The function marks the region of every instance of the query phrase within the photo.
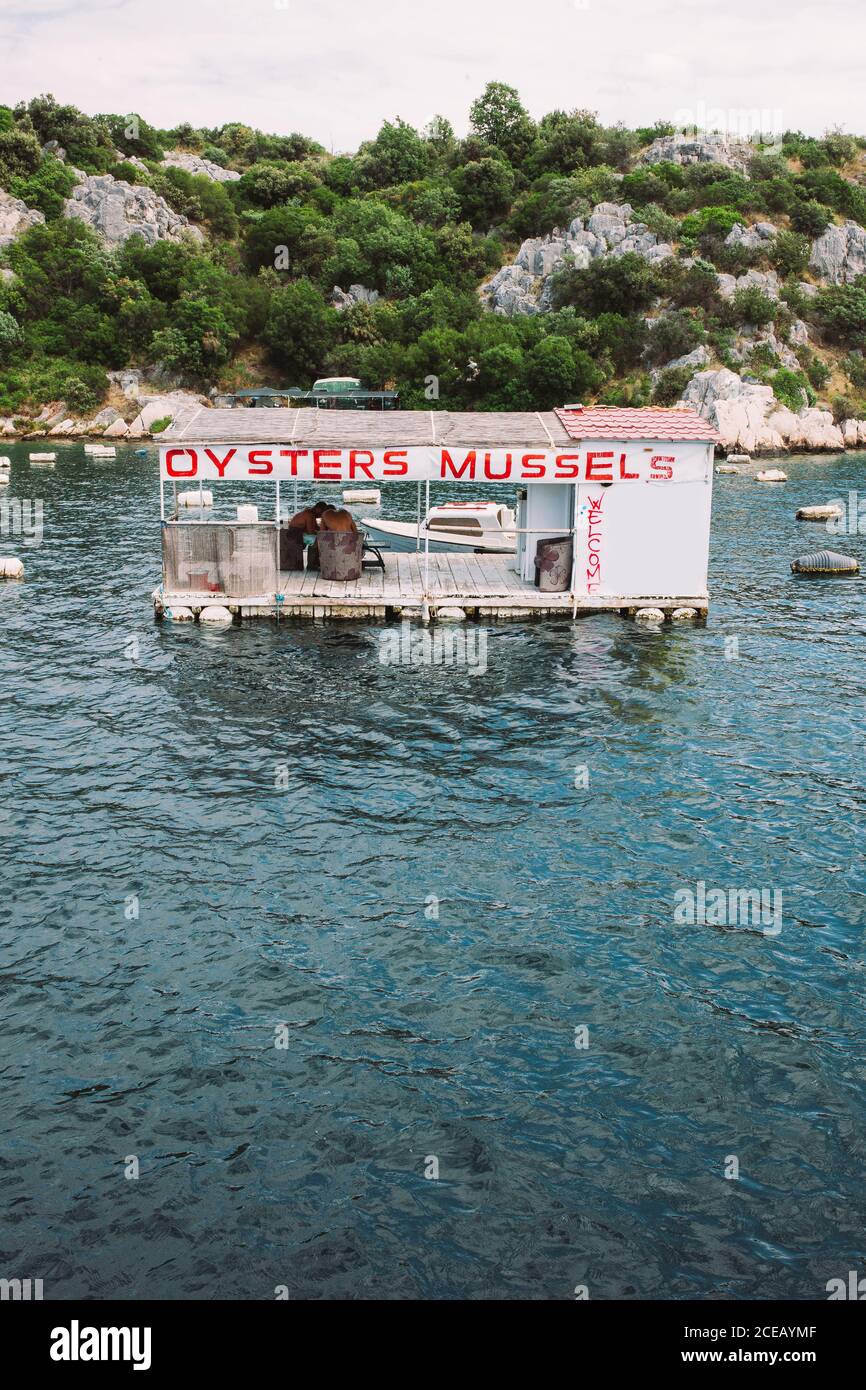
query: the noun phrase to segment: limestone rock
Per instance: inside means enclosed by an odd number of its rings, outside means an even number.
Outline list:
[[[50,435],[57,436],[62,436],[69,435],[74,428],[75,422],[72,418],[65,418],[49,430]]]
[[[809,266],[818,275],[834,284],[850,283],[859,275],[866,273],[866,230],[854,221],[847,221],[841,226],[831,226],[813,242]]]
[[[6,246],[33,226],[44,224],[45,218],[40,210],[28,208],[24,202],[13,197],[0,188],[0,247]]]
[[[670,162],[681,165],[707,163],[720,164],[742,173],[747,171],[749,162],[757,151],[751,144],[725,135],[701,132],[693,135],[677,134],[657,138],[649,147],[642,157],[642,162],[651,165],[663,162]]]
[[[109,246],[120,245],[133,235],[138,233],[150,246],[163,239],[178,242],[187,238],[202,241],[204,236],[186,217],[173,211],[165,201],[151,189],[142,185],[131,185],[108,174],[92,176],[81,174],[80,180],[65,203],[65,216],[83,221],[92,227]]]
[[[773,240],[778,234],[778,229],[772,222],[762,221],[747,227],[740,223],[736,223],[725,238],[725,244],[729,246],[739,245],[749,249],[758,249]]]
[[[634,253],[651,262],[658,262],[673,255],[672,248],[657,237],[645,224],[633,220],[633,211],[630,205],[604,202],[597,205],[587,219],[575,218],[565,233],[558,229],[544,237],[527,239],[521,245],[514,264],[502,268],[482,289],[482,296],[493,311],[504,315],[531,314],[551,308],[551,275],[569,266],[585,270],[594,259],[610,255],[618,256]]]
[[[846,419],[841,426],[845,447],[856,447],[860,445],[866,445],[866,420]]]
[[[225,169],[213,162],[196,154],[179,151],[171,151],[162,159],[162,166],[168,168],[175,167],[183,170],[193,175],[203,176],[220,183],[236,181],[242,176],[237,171]]]
[[[112,371],[107,373],[108,380],[119,387],[125,396],[129,399],[134,400],[139,398],[142,374],[139,370],[131,369]]]
[[[359,284],[352,284],[347,291],[343,291],[340,286],[335,285],[332,290],[331,303],[333,307],[339,311],[346,309],[357,303],[376,303],[379,298],[379,292]]]
[[[91,420],[90,425],[91,429],[96,430],[100,430],[104,427],[113,424],[119,417],[119,412],[113,407],[109,406],[104,408]]]
[[[103,438],[122,438],[126,437],[128,430],[127,423],[119,416],[104,430]]]
[[[792,448],[815,450],[840,450],[845,446],[842,430],[835,424],[829,411],[805,407],[797,413],[777,401],[770,386],[742,380],[735,372],[723,367],[717,371],[709,370],[697,373],[689,383],[683,395],[682,403],[695,409],[719,431],[722,445],[729,450],[741,450],[746,453],[777,452]]]
[[[754,287],[758,289],[770,299],[777,302],[780,298],[780,282],[776,270],[765,271],[750,269],[738,277],[725,273],[720,273],[718,277],[719,293],[726,299],[731,299],[736,291]]]
[[[516,264],[504,266],[481,291],[487,298],[493,312],[509,316],[524,314],[535,314],[539,312],[539,289],[536,278]]]
[[[711,356],[710,352],[706,345],[701,344],[688,353],[668,362],[661,370],[665,371],[689,367],[697,368],[705,366],[709,363]]]

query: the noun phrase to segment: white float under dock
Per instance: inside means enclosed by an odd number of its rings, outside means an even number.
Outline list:
[[[236,599],[211,592],[167,591],[160,587],[153,596],[158,617],[171,617],[171,609],[190,608],[196,619],[203,608],[222,603],[238,618],[302,618],[306,619],[428,617],[435,619],[439,608],[463,607],[468,617],[505,620],[549,616],[575,616],[607,611],[631,615],[640,607],[660,608],[668,618],[677,608],[692,607],[700,618],[706,616],[708,602],[706,594],[687,596],[648,595],[631,599],[541,592],[531,582],[521,579],[512,567],[513,559],[507,556],[429,553],[426,584],[424,554],[383,552],[385,572],[377,567],[366,569],[360,580],[340,582],[328,581],[317,571],[281,572],[279,592]]]

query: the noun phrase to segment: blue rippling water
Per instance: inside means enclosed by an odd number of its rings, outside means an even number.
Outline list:
[[[14,447],[11,496],[44,499],[44,544],[4,538],[3,551],[24,556],[27,582],[0,586],[0,697],[2,701],[2,1097],[0,1275],[43,1278],[46,1298],[272,1298],[280,1285],[293,1297],[568,1298],[583,1284],[593,1298],[823,1298],[827,1280],[864,1264],[864,622],[864,580],[796,580],[789,559],[830,539],[792,518],[796,505],[842,496],[862,484],[864,457],[789,461],[787,488],[758,487],[750,476],[717,479],[708,626],[647,632],[615,616],[487,629],[487,670],[380,664],[378,625],[255,625],[216,631],[153,625],[150,594],[159,576],[155,462],[120,448],[116,464],[87,462],[78,446],[59,446],[55,470],[38,470]],[[676,923],[675,893],[697,883],[782,891],[783,930]],[[413,515],[412,487],[388,493],[389,514]],[[830,542],[866,560],[862,536]],[[727,1157],[739,1159],[740,1180],[724,1179]]]

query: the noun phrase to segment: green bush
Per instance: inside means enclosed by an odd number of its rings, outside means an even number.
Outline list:
[[[771,262],[783,277],[801,275],[807,268],[811,252],[811,243],[809,237],[800,233],[789,231],[781,231],[775,238],[769,253]]]
[[[767,378],[777,399],[793,411],[798,412],[809,400],[810,394],[808,388],[808,383],[803,374],[787,368],[782,367],[770,374]]]
[[[759,327],[772,323],[777,312],[777,305],[755,285],[736,290],[728,305],[728,317],[730,322],[736,325],[753,325]]]
[[[653,403],[661,406],[668,407],[675,405],[681,398],[693,374],[692,369],[680,367],[661,372],[653,392]]]

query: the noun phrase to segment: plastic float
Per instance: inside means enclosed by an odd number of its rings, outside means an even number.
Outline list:
[[[240,504],[237,508],[237,521],[243,523],[257,523],[259,519],[258,514],[258,506],[250,504]]]
[[[163,615],[166,619],[177,622],[194,622],[195,616],[191,608],[183,606],[178,606],[173,608],[164,608]]]
[[[364,504],[378,506],[381,504],[381,490],[374,488],[369,489],[343,489],[342,498],[345,504]]]
[[[202,609],[199,615],[199,619],[200,623],[217,625],[222,624],[231,624],[233,621],[233,616],[229,609],[220,605],[209,605]]]
[[[22,561],[15,557],[0,557],[0,578],[7,579],[21,579],[24,575],[24,566]]]
[[[740,464],[747,464],[751,462],[751,456],[746,453],[733,453],[726,456],[726,463],[737,465]]]
[[[763,483],[782,483],[787,481],[787,476],[784,471],[777,469],[770,469],[758,472],[756,476],[757,481]]]
[[[821,521],[843,516],[843,507],[839,503],[825,504],[806,506],[799,509],[796,513],[796,520]]]
[[[728,475],[739,474],[739,468],[736,464],[725,463],[717,466],[715,472],[720,475]]]
[[[44,453],[31,453],[28,460],[32,463],[52,463],[56,461],[57,453],[49,452]]]
[[[194,491],[185,491],[178,494],[177,499],[177,503],[178,507],[190,508],[200,507],[209,508],[213,507],[213,492],[209,490],[198,490]]]
[[[696,609],[691,607],[682,607],[674,610],[671,615],[672,622],[680,622],[694,620],[698,615]]]
[[[792,572],[800,574],[817,575],[855,573],[859,572],[859,563],[856,558],[832,551],[821,551],[795,558],[791,565]]]
[[[652,607],[637,609],[634,620],[647,623],[663,623],[665,616],[663,609]]]

